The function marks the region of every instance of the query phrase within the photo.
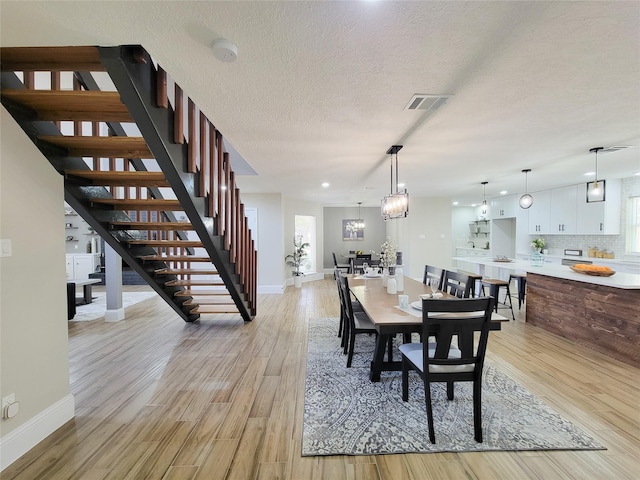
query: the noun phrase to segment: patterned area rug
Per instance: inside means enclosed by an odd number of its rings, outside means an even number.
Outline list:
[[[346,357],[339,346],[338,318],[311,319],[309,326],[302,452],[303,456],[326,455],[361,455],[420,452],[509,451],[521,450],[586,450],[605,449],[602,445],[562,417],[493,365],[485,365],[482,398],[483,443],[476,443],[473,436],[472,400],[471,383],[456,383],[454,401],[447,401],[445,384],[432,384],[432,391],[436,444],[429,442],[423,383],[416,374],[410,374],[409,403],[401,400],[401,372],[383,372],[380,383],[370,383],[368,376],[375,338],[360,334],[356,340],[356,348],[352,368],[346,368]]]
[[[93,292],[93,298],[92,303],[84,305],[80,305],[76,307],[76,315],[70,321],[92,321],[104,317],[106,310],[106,292]],[[122,292],[123,302],[123,307],[126,308],[158,294],[154,291],[147,292]]]

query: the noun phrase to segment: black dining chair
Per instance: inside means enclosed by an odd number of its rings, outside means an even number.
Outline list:
[[[349,273],[350,271],[350,264],[340,264],[337,262],[336,253],[332,252],[334,267],[338,269],[340,271],[344,271],[345,273]]]
[[[405,343],[399,347],[402,357],[402,400],[408,402],[408,376],[410,370],[415,370],[423,380],[430,442],[435,444],[435,437],[432,406],[431,383],[447,383],[447,399],[454,400],[454,382],[473,382],[473,403],[474,437],[477,442],[482,443],[481,398],[482,373],[493,306],[493,297],[459,299],[423,299],[422,304],[422,338],[426,339],[435,334],[435,343]],[[474,334],[479,331],[481,335],[476,339]],[[457,346],[451,341],[457,337]]]
[[[338,336],[342,338],[341,345],[344,349],[344,353],[347,354],[349,330],[349,322],[345,320],[347,313],[343,305],[340,278],[342,276],[342,272],[338,269],[334,267],[334,278],[336,279],[340,309]],[[356,299],[349,298],[354,312],[359,312],[363,311],[361,304]]]
[[[425,265],[425,268],[423,278],[423,284],[430,284],[430,279],[435,279],[438,283],[438,290],[442,290],[442,285],[445,271],[444,269],[428,265]]]
[[[468,298],[470,297],[473,284],[469,276],[458,272],[454,272],[449,270],[445,270],[443,280],[443,282],[441,290],[454,296],[460,298]]]
[[[358,311],[354,310],[347,277],[340,275],[339,280],[341,288],[341,299],[343,308],[346,314],[345,319],[348,324],[348,345],[344,347],[346,353],[348,349],[347,368],[351,367],[354,352],[356,335],[361,334],[375,334],[377,337],[377,331],[366,313],[362,310]]]

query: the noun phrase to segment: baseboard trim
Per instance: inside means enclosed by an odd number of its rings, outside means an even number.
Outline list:
[[[60,427],[70,420],[74,418],[75,412],[75,406],[73,394],[69,394],[27,421],[8,434],[0,438],[0,471],[2,471],[40,442]]]

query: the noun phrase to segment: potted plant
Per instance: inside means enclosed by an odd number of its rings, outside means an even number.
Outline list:
[[[286,265],[295,268],[292,272],[295,287],[300,288],[302,283],[302,279],[301,276],[305,274],[299,270],[306,263],[308,254],[306,250],[310,245],[309,243],[302,242],[301,237],[296,237],[293,242],[294,246],[293,252],[285,257]]]

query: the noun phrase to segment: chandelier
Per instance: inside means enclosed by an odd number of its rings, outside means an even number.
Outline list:
[[[386,221],[390,219],[407,217],[408,213],[409,199],[407,190],[398,191],[398,160],[397,156],[398,152],[404,146],[400,145],[393,145],[386,153],[390,155],[391,165],[391,186],[390,195],[383,197],[381,204],[381,213],[384,220]],[[395,154],[395,194],[394,191],[394,170],[393,166],[394,156]]]
[[[362,202],[358,202],[358,219],[353,221],[349,222],[346,227],[349,232],[355,232],[359,231],[364,230],[365,226],[365,223],[360,214],[360,207]]]

